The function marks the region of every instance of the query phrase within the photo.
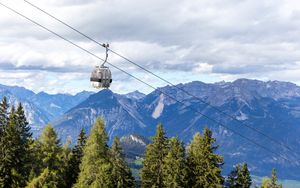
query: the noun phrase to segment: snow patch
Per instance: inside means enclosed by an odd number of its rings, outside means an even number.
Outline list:
[[[61,107],[53,103],[51,103],[50,106],[52,108],[59,108],[60,110]]]
[[[232,153],[231,156],[240,156],[241,154],[241,152],[234,152],[236,153]]]
[[[158,104],[157,105],[152,114],[152,116],[155,120],[156,119],[161,116],[162,111],[163,113],[164,106],[164,102],[163,104],[164,100],[164,96],[162,93],[159,98]]]
[[[92,116],[96,116],[97,112],[95,109],[91,108],[91,112]]]
[[[134,141],[143,145],[146,145],[143,141],[132,135],[130,135],[130,138]]]
[[[242,112],[240,110],[240,116],[236,116],[236,119],[241,121],[249,119],[248,118],[248,116]]]

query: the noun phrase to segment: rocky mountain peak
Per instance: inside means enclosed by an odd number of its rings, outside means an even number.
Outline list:
[[[146,96],[145,94],[140,92],[137,90],[134,91],[126,94],[124,96],[131,99],[135,99],[138,100]]]

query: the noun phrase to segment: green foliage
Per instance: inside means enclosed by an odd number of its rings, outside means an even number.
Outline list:
[[[18,129],[18,130],[20,134],[22,144],[28,147],[28,146],[30,142],[32,137],[32,133],[30,132],[30,128],[27,121],[23,107],[21,103],[19,103],[19,104],[16,111],[15,116],[16,114],[16,122]]]
[[[267,177],[264,177],[262,180],[261,188],[270,188],[271,183],[271,179]]]
[[[159,188],[164,187],[163,178],[163,165],[164,159],[167,153],[168,140],[166,136],[165,137],[165,132],[162,125],[158,125],[156,130],[156,134],[153,138],[153,143],[148,145],[146,151],[145,157],[143,163],[143,168],[141,169],[141,173],[142,187],[157,187]]]
[[[68,139],[62,149],[62,151],[60,155],[61,160],[61,164],[59,168],[60,176],[61,176],[63,181],[62,182],[60,185],[61,188],[70,188],[72,184],[71,174],[70,174],[72,167],[70,162],[72,157],[72,151],[70,147],[71,141]]]
[[[2,155],[3,157],[1,161],[1,169],[0,167],[1,172],[0,183],[1,187],[15,187],[19,186],[20,178],[21,176],[18,168],[19,162],[19,156],[18,152],[20,148],[18,147],[20,144],[20,140],[16,126],[15,115],[15,109],[13,105],[11,111],[9,118],[8,123],[3,134],[3,138],[1,138],[5,141],[1,148]]]
[[[34,142],[33,151],[37,151],[35,157],[36,163],[34,163],[33,168],[30,175],[34,177],[28,185],[33,186],[37,185],[39,187],[48,187],[60,185],[60,187],[65,187],[64,180],[64,169],[65,171],[63,151],[60,145],[60,142],[54,129],[51,125],[47,125],[44,129],[41,135],[38,140]]]
[[[107,145],[108,137],[105,128],[104,122],[101,118],[97,118],[88,140],[82,128],[78,137],[76,146],[71,150],[69,141],[62,147],[55,131],[51,125],[46,126],[38,140],[33,140],[24,111],[23,107],[20,103],[15,111],[14,105],[8,114],[8,105],[5,97],[0,104],[0,188],[21,187],[36,188],[68,188],[73,187],[77,188],[98,187],[113,188],[134,187],[134,180],[132,173],[125,160],[120,145],[120,141],[117,137],[113,143],[111,148]],[[212,132],[206,127],[203,134],[196,133],[191,143],[186,157],[184,144],[177,138],[168,139],[162,125],[160,123],[153,138],[153,143],[148,145],[146,151],[142,165],[141,174],[141,186],[144,187],[160,188],[169,187],[175,188],[180,187],[199,187],[203,188],[212,187],[222,187],[223,181],[221,174],[221,169],[223,162],[223,157],[214,153],[218,147],[215,144],[216,140],[212,136]],[[249,188],[252,182],[246,162],[241,166],[239,163],[229,175],[227,182],[230,187]],[[264,178],[261,187],[264,188],[279,188],[283,186],[277,183],[277,177],[276,172],[273,168],[271,178]]]
[[[88,139],[85,147],[83,153],[82,161],[80,165],[80,171],[77,183],[76,182],[75,187],[90,187],[88,186],[95,187],[113,187],[114,182],[111,176],[113,167],[110,160],[110,155],[109,148],[107,144],[108,138],[105,129],[104,123],[102,119],[97,118],[95,123],[91,131],[91,133]]]
[[[55,171],[52,171],[47,168],[45,168],[41,174],[37,177],[32,180],[26,187],[27,188],[56,188],[60,187],[59,180],[58,181],[58,176]]]
[[[187,160],[189,171],[190,180],[189,183],[189,187],[222,187],[223,182],[223,178],[221,175],[221,166],[223,162],[223,157],[214,153],[214,151],[218,148],[214,145],[216,141],[212,136],[212,132],[206,127],[203,136],[198,133],[196,133],[189,147]]]
[[[127,187],[126,188],[134,187],[134,179],[131,172],[130,168],[127,165],[124,159],[121,146],[120,147],[120,142],[119,138],[116,137],[113,142],[111,150],[112,160],[113,168],[112,173],[112,177],[114,181],[114,187],[119,188]]]
[[[67,174],[68,177],[67,178],[69,182],[66,184],[71,186],[70,187],[74,184],[75,184],[78,177],[78,175],[80,171],[80,166],[83,154],[83,150],[85,146],[87,138],[83,128],[82,130],[81,128],[80,134],[79,134],[77,139],[77,143],[73,149],[70,155],[69,166]]]
[[[0,149],[1,147],[0,154],[0,187],[4,187],[12,180],[9,180],[10,170],[10,165],[6,155],[8,149],[6,141],[7,133],[5,133],[6,128],[7,130],[8,124],[8,120],[9,122],[8,115],[9,117],[8,110],[8,105],[6,97],[5,96],[0,104]]]
[[[267,177],[263,178],[261,188],[282,188],[282,185],[277,183],[278,179],[277,177],[276,170],[274,169],[272,169],[271,179]]]
[[[60,158],[60,154],[62,151],[61,147],[60,146],[60,142],[55,131],[53,127],[49,123],[44,129],[39,139],[40,144],[41,148],[40,148],[42,155],[42,160],[43,164],[42,165],[42,169],[47,168],[51,171],[52,170],[59,170],[59,168],[61,164]]]
[[[252,183],[251,177],[246,163],[244,163],[242,167],[239,163],[231,173],[230,173],[227,181],[229,185],[230,188],[250,188],[250,187]]]
[[[276,170],[274,169],[272,169],[271,182],[271,188],[280,188],[283,186],[279,184],[277,182],[278,178],[277,177]]]
[[[30,144],[31,144],[33,140],[32,135],[28,121],[27,121],[23,107],[21,103],[20,102],[15,113],[16,117],[16,127],[20,141],[20,143],[19,148],[20,146],[19,154],[21,155],[20,158],[21,165],[19,166],[21,174],[24,178],[24,179],[23,186],[26,180],[28,179],[31,167],[31,155]]]
[[[186,187],[187,185],[187,173],[185,155],[185,149],[182,142],[180,142],[178,138],[171,138],[169,142],[169,150],[165,158],[164,157],[163,168],[163,178],[164,186],[167,187],[177,188],[182,187]]]
[[[33,140],[30,145],[30,151],[31,151],[30,155],[31,159],[30,163],[31,165],[31,169],[29,177],[29,180],[31,180],[36,177],[39,176],[42,171],[43,171],[44,167],[42,166],[43,162],[43,156],[42,149],[41,151],[42,146],[41,142],[38,140]]]
[[[9,106],[7,102],[7,98],[5,96],[0,104],[0,138],[2,138],[6,125],[7,127],[8,121],[8,110]]]
[[[29,146],[32,139],[31,137],[30,128],[28,125],[24,112],[23,108],[21,104],[18,107],[16,111],[13,105],[7,120],[7,109],[8,105],[5,97],[0,105],[1,113],[0,118],[2,122],[3,129],[2,130],[2,135],[0,141],[1,152],[0,153],[1,157],[0,162],[0,187],[21,187],[25,186],[27,180],[29,175],[30,167],[30,162],[29,158],[30,154]]]

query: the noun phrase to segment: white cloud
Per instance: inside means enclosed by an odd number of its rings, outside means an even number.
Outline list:
[[[204,0],[200,1],[160,0],[147,1],[143,0],[90,0],[86,1],[56,0],[51,1],[41,0],[29,0],[32,2],[101,42],[109,42],[114,50],[118,52],[161,75],[181,83],[191,79],[204,79],[204,81],[229,80],[241,77],[264,79],[276,79],[300,83],[300,77],[297,73],[300,69],[300,44],[300,2],[296,0]],[[45,90],[51,92],[74,92],[86,89],[91,89],[88,83],[89,72],[94,65],[101,62],[88,54],[74,47],[0,6],[0,63],[0,83],[23,85],[36,91]],[[40,23],[61,34],[76,43],[104,58],[104,49],[94,44],[52,19],[19,0],[3,0],[2,2],[14,8]],[[136,88],[136,81],[118,71],[112,69],[115,81],[112,86],[113,91],[122,92],[138,89],[145,91],[150,91],[144,85],[138,84],[140,88]],[[125,61],[110,53],[109,61],[127,71],[151,82],[151,84],[161,86],[162,83]],[[15,72],[17,77],[10,76]],[[178,75],[189,75],[178,78]],[[40,83],[35,83],[37,78]]]

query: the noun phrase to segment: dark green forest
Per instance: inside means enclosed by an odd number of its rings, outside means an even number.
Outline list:
[[[10,105],[5,97],[0,104],[0,188],[15,188],[19,187],[38,188],[85,188],[89,187],[110,188],[125,188],[130,187],[157,188],[177,188],[181,187],[194,188],[222,187],[243,188],[248,188],[252,185],[252,180],[246,163],[238,164],[232,169],[231,173],[226,176],[222,173],[223,157],[216,153],[218,147],[212,135],[212,131],[207,128],[204,129],[203,133],[196,133],[191,141],[187,146],[177,137],[168,138],[161,123],[157,127],[156,133],[152,138],[152,143],[148,145],[142,161],[142,166],[139,180],[133,177],[132,171],[126,161],[121,147],[119,138],[115,138],[111,146],[108,145],[109,140],[105,128],[105,123],[101,118],[97,118],[88,136],[82,129],[78,136],[76,144],[72,147],[69,140],[62,145],[54,129],[50,124],[46,126],[37,140],[33,138],[21,103],[18,106]],[[261,188],[277,188],[282,186],[278,184],[275,168],[273,170],[270,178],[264,178],[261,184]]]

